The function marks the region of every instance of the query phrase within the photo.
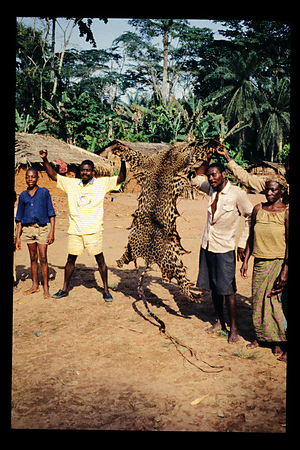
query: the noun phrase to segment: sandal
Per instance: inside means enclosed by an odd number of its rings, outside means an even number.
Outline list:
[[[67,297],[69,295],[68,292],[64,291],[60,289],[58,292],[52,295],[52,298],[59,299],[65,297]]]
[[[103,297],[106,302],[112,302],[113,300],[113,298],[109,292],[105,292],[104,294],[103,292]]]

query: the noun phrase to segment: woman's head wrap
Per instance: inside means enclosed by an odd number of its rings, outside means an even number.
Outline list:
[[[275,174],[268,176],[265,180],[265,182],[272,181],[274,181],[278,183],[282,186],[287,190],[288,188],[288,184],[284,176],[280,174]]]

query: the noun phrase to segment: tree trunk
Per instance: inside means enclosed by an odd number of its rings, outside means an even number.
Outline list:
[[[54,74],[54,66],[55,48],[55,24],[56,20],[54,17],[52,20],[52,38],[51,55],[51,66],[50,81],[53,82],[55,77]]]
[[[109,93],[109,97],[110,109],[113,110],[113,104],[114,100],[113,89],[112,74],[113,72],[113,59],[111,59],[111,72],[110,70],[111,75],[111,79]]]
[[[114,100],[113,93],[113,84],[111,80],[110,85],[109,94],[110,110],[113,111],[113,104]],[[110,141],[113,140],[113,123],[112,116],[109,116],[109,123],[108,138]],[[112,78],[113,66],[113,58],[111,61],[111,76]]]
[[[40,106],[39,111],[42,112],[43,110],[43,71],[40,71]]]
[[[160,87],[158,83],[158,80],[156,75],[155,74],[152,66],[150,66],[151,83],[153,87],[154,92],[158,100],[160,100],[162,99],[162,95]]]
[[[271,149],[270,161],[273,162],[274,162],[274,151],[275,143],[273,139],[272,138]]]
[[[169,44],[168,39],[168,33],[166,32],[165,31],[163,39],[164,57],[163,72],[162,91],[162,99],[164,103],[166,103],[167,93],[167,78],[168,58],[168,48]]]
[[[58,74],[62,73],[61,72],[65,52],[68,45],[73,31],[79,19],[70,19],[68,24],[65,30],[64,31],[64,43],[62,51],[60,55],[60,57],[58,69]],[[55,95],[57,88],[57,77],[55,77],[54,82],[51,98]],[[69,25],[70,22],[71,24],[71,28],[68,36],[66,39],[66,31]]]
[[[108,136],[108,140],[111,141],[113,140],[113,123],[112,118],[113,117],[109,116],[109,121],[108,119],[109,125]]]
[[[278,159],[278,155],[281,155],[282,150],[283,146],[283,142],[282,138],[281,138],[278,144],[278,151],[276,157],[277,161]]]

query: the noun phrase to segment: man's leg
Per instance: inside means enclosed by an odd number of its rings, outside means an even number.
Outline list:
[[[32,277],[32,287],[29,289],[23,292],[24,295],[28,295],[37,292],[39,292],[38,277],[38,262],[37,243],[35,242],[33,243],[28,244],[27,243],[30,256],[31,267]]]
[[[44,298],[50,298],[51,296],[49,291],[48,276],[48,271],[47,252],[48,244],[37,244],[38,246],[39,259],[41,264],[41,268],[43,280]]]
[[[77,255],[68,254],[67,262],[66,263],[65,267],[64,282],[63,287],[63,291],[67,292],[68,287],[70,282],[70,280],[75,268],[75,264],[77,257]]]
[[[95,255],[99,270],[103,283],[104,291],[103,298],[107,301],[113,301],[113,298],[109,292],[108,287],[108,272],[104,257],[103,252],[99,253],[101,254]]]
[[[99,270],[103,283],[104,289],[104,293],[107,292],[108,292],[108,277],[107,268],[104,257],[103,252],[99,253],[101,254],[95,255]]]
[[[230,333],[228,341],[230,343],[235,343],[239,341],[236,323],[236,299],[235,294],[230,294],[232,295],[226,295],[225,298],[227,308],[230,319]]]
[[[60,299],[61,298],[68,296],[68,292],[67,292],[70,280],[72,275],[74,271],[76,259],[77,259],[77,255],[68,254],[67,263],[66,261],[64,277],[64,282],[62,290],[61,289],[56,293],[52,295],[52,298]]]
[[[215,324],[205,330],[209,333],[211,333],[214,331],[218,328],[222,327],[222,330],[226,330],[225,319],[224,321],[223,301],[223,295],[217,295],[213,290],[212,293],[212,299],[215,310],[216,316],[216,320]]]

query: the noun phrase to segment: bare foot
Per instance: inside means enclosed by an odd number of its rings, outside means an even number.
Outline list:
[[[51,294],[50,294],[49,290],[44,290],[44,299],[48,299],[51,298]]]
[[[287,352],[283,352],[285,353],[281,353],[283,354],[276,359],[279,361],[287,362]]]
[[[257,340],[255,340],[249,344],[246,345],[246,348],[249,349],[253,349],[259,347],[259,344]]]
[[[282,351],[279,345],[274,345],[272,352],[274,356],[278,356],[282,355]]]
[[[35,293],[40,292],[40,290],[38,286],[36,287],[32,286],[31,288],[23,292],[24,297],[25,296]]]
[[[228,343],[236,343],[239,341],[238,332],[237,334],[237,329],[233,328],[231,328],[228,340]]]
[[[221,327],[220,321],[218,319],[215,323],[215,324],[210,327],[209,327],[205,330],[208,334],[212,333],[217,329]]]

